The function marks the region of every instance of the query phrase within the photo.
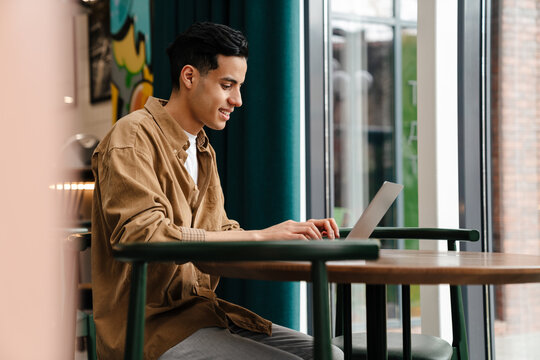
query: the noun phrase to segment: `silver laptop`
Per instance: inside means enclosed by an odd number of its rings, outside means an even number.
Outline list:
[[[403,185],[385,181],[360,217],[347,237],[347,239],[367,239],[371,234],[395,200],[403,188]]]

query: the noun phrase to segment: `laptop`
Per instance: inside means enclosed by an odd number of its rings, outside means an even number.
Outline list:
[[[395,200],[403,188],[403,185],[385,181],[362,214],[350,232],[346,239],[367,239],[371,234]]]

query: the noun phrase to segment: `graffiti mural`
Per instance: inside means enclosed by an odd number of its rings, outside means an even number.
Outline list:
[[[113,122],[125,115],[144,106],[147,99],[153,92],[153,74],[151,70],[151,36],[150,31],[151,27],[150,10],[152,0],[110,0],[110,17],[113,57],[111,92],[113,115]]]

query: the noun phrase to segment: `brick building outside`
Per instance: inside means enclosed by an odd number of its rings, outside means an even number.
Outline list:
[[[540,0],[493,0],[491,4],[492,15],[491,24],[491,89],[492,183],[493,237],[494,251],[540,255],[540,116]],[[540,333],[540,284],[526,284],[524,285],[508,285],[495,287],[496,298],[495,302],[496,318],[495,328],[496,338],[512,335]]]

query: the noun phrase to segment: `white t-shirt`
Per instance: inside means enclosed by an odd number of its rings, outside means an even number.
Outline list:
[[[197,135],[193,135],[184,130],[189,139],[190,146],[187,150],[188,157],[186,159],[185,164],[184,164],[188,172],[197,185],[198,174],[198,170],[197,151],[196,143]]]

